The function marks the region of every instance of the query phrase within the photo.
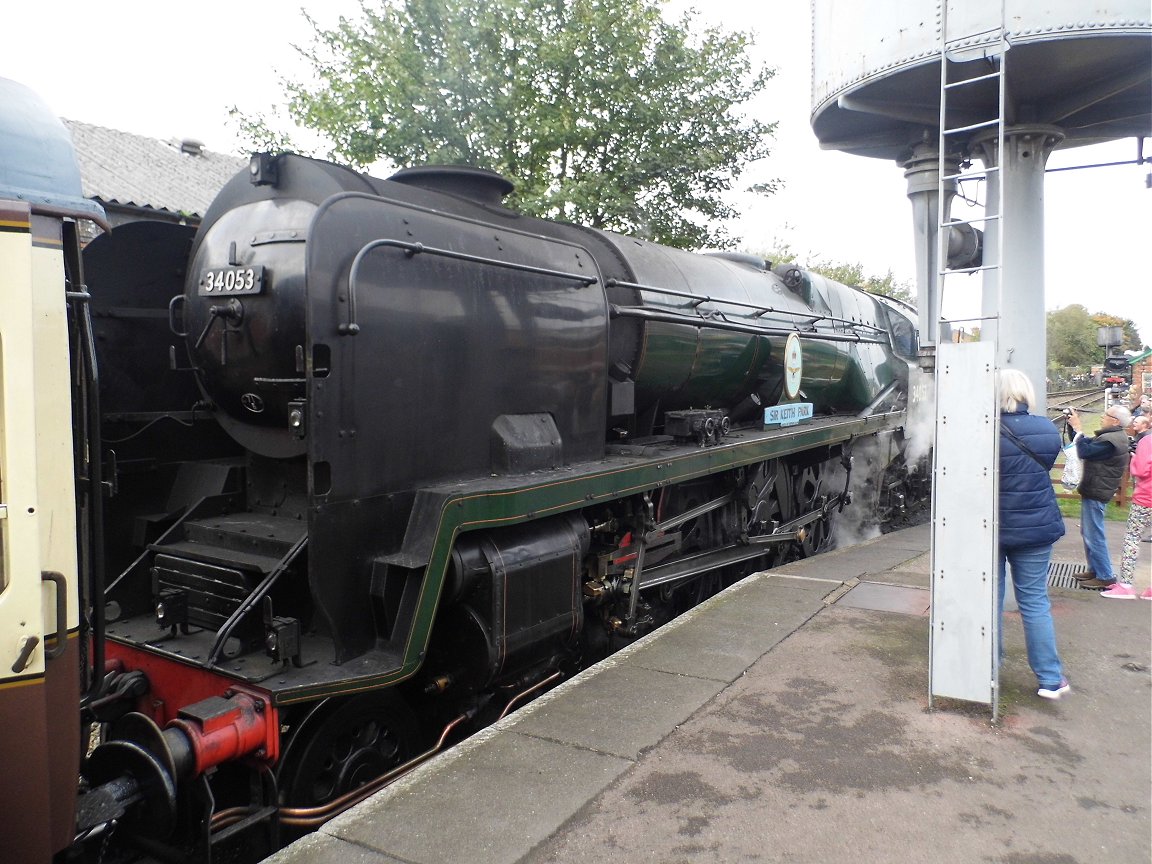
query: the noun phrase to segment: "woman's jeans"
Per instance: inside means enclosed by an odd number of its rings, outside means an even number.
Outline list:
[[[1004,609],[1006,562],[1011,571],[1015,596],[1023,623],[1028,660],[1040,686],[1057,686],[1063,679],[1062,667],[1057,651],[1048,590],[1048,571],[1052,547],[1050,543],[1042,546],[1000,549],[998,588],[1001,657],[1003,657],[1003,613]]]
[[[1104,527],[1106,503],[1088,498],[1081,498],[1081,532],[1085,554],[1089,569],[1095,573],[1096,578],[1105,581],[1111,581],[1115,579],[1109,555]]]

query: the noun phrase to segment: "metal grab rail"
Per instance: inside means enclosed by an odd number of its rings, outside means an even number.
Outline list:
[[[349,273],[348,322],[337,327],[339,335],[355,335],[361,330],[357,322],[356,302],[360,266],[367,255],[378,248],[396,248],[402,250],[409,259],[421,253],[521,272],[525,272],[578,282],[586,286],[599,282],[599,277],[572,273],[458,252],[395,239],[379,239],[370,242],[361,248],[353,260]]]
[[[709,295],[700,295],[674,289],[664,288],[614,279],[610,279],[605,284],[607,288],[618,287],[682,298],[694,301],[691,305],[696,310],[700,305],[706,302],[725,305],[743,309],[755,310],[751,317],[758,318],[768,314],[804,319],[806,325],[810,326],[820,321],[825,321],[846,327],[863,328],[880,333],[888,332],[882,327],[832,316],[812,316],[812,310],[796,311],[716,297]],[[644,308],[620,306],[619,308]]]
[[[67,579],[58,571],[42,571],[41,580],[54,582],[56,594],[55,604],[56,618],[56,630],[52,637],[55,641],[52,648],[45,647],[45,660],[57,659],[65,653],[68,627],[67,622],[67,610],[68,588]]]
[[[86,476],[77,478],[84,499],[82,508],[89,542],[80,544],[82,572],[78,573],[80,606],[85,604],[85,588],[91,612],[90,620],[92,653],[90,678],[81,697],[81,706],[85,707],[100,695],[105,659],[106,614],[105,603],[107,592],[104,556],[104,508],[103,445],[101,437],[100,379],[90,305],[91,296],[82,283],[79,290],[69,290],[64,294],[76,317],[75,327],[79,360],[76,372],[77,380],[73,387],[78,388],[82,404],[73,410],[74,418],[83,432],[84,440],[75,442],[73,447],[86,446],[86,452],[74,455],[77,462],[86,468]]]
[[[708,319],[695,314],[656,310],[646,307],[621,306],[613,304],[609,306],[610,317],[631,317],[649,321],[680,324],[703,328],[745,333],[763,336],[787,336],[794,333],[803,339],[814,341],[845,342],[887,345],[889,340],[855,334],[829,333],[814,330],[802,330],[797,327],[778,327],[760,326],[724,320]]]
[[[278,580],[287,570],[307,544],[308,536],[306,535],[297,540],[274,567],[236,608],[218,631],[209,653],[207,665],[213,666],[218,664],[227,640],[245,616],[255,609],[257,604],[267,595]]]

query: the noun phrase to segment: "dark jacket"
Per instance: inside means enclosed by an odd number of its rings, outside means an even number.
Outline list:
[[[1083,461],[1083,476],[1077,490],[1081,497],[1104,502],[1111,500],[1118,490],[1130,457],[1127,434],[1119,427],[1106,430],[1098,430],[1092,438],[1080,437],[1076,439],[1077,451]]]
[[[999,520],[1000,545],[1002,549],[1032,547],[1052,544],[1065,533],[1064,521],[1057,504],[1051,478],[1049,473],[1061,449],[1060,433],[1052,422],[1043,417],[1028,414],[1026,405],[1017,411],[1001,413]],[[1042,461],[1042,465],[1025,452],[1003,430],[1009,429]]]

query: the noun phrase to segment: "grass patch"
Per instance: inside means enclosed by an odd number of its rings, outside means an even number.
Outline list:
[[[1063,517],[1079,518],[1081,511],[1080,497],[1072,492],[1073,498],[1057,498],[1057,503]],[[1126,522],[1128,517],[1128,506],[1120,507],[1114,500],[1106,505],[1105,516],[1105,521],[1121,521]],[[1060,482],[1057,475],[1057,484]],[[1058,492],[1063,488],[1059,487]]]

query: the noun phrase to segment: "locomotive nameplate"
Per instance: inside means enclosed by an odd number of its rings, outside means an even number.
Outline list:
[[[203,272],[198,289],[199,296],[237,295],[249,295],[262,293],[264,270],[263,264],[258,266],[211,268]]]
[[[764,426],[779,425],[784,427],[798,424],[813,419],[813,403],[788,403],[764,408]]]

